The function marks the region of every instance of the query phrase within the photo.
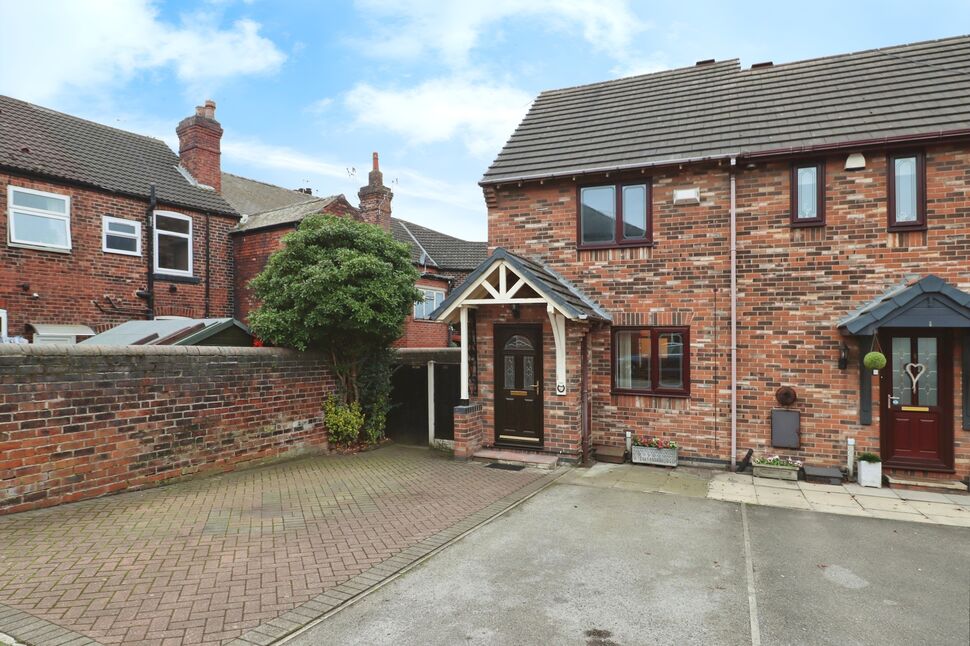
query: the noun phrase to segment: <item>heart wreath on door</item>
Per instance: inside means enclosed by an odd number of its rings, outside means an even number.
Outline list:
[[[912,383],[912,390],[914,394],[917,392],[917,385],[920,378],[925,372],[926,368],[924,364],[920,363],[912,363],[912,362],[905,365],[904,369],[905,371],[911,379]]]

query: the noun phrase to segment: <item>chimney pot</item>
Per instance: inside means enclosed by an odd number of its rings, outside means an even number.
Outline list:
[[[377,171],[378,169],[379,171],[379,157],[378,152],[373,152],[372,157],[372,162],[373,170]]]

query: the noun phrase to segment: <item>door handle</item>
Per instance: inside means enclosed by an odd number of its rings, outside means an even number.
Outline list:
[[[537,381],[531,388],[537,392],[538,392],[540,386],[540,382]]]
[[[895,396],[890,393],[887,397],[888,397],[888,405],[890,408],[895,405],[899,405],[899,398]]]

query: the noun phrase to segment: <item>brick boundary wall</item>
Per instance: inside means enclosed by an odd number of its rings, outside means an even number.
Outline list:
[[[481,448],[484,434],[483,419],[483,406],[479,403],[454,407],[454,457],[458,459],[468,459]]]
[[[321,403],[335,384],[319,355],[271,348],[136,346],[131,347],[0,345],[0,514],[50,506],[158,484],[198,474],[232,470],[247,462],[328,450]]]

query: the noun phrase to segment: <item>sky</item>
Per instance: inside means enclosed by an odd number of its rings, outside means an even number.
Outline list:
[[[63,112],[159,138],[177,151],[176,124],[207,98],[214,99],[223,129],[222,170],[292,188],[309,187],[318,195],[345,194],[353,205],[370,169],[371,151],[379,151],[386,184],[394,190],[393,215],[466,239],[486,239],[486,208],[478,181],[540,91],[692,65],[701,59],[739,59],[743,68],[762,61],[784,62],[970,33],[970,1],[874,2],[657,2],[614,0],[506,0],[435,2],[421,0],[293,1],[0,0],[0,12],[7,26],[0,42],[0,92]]]

